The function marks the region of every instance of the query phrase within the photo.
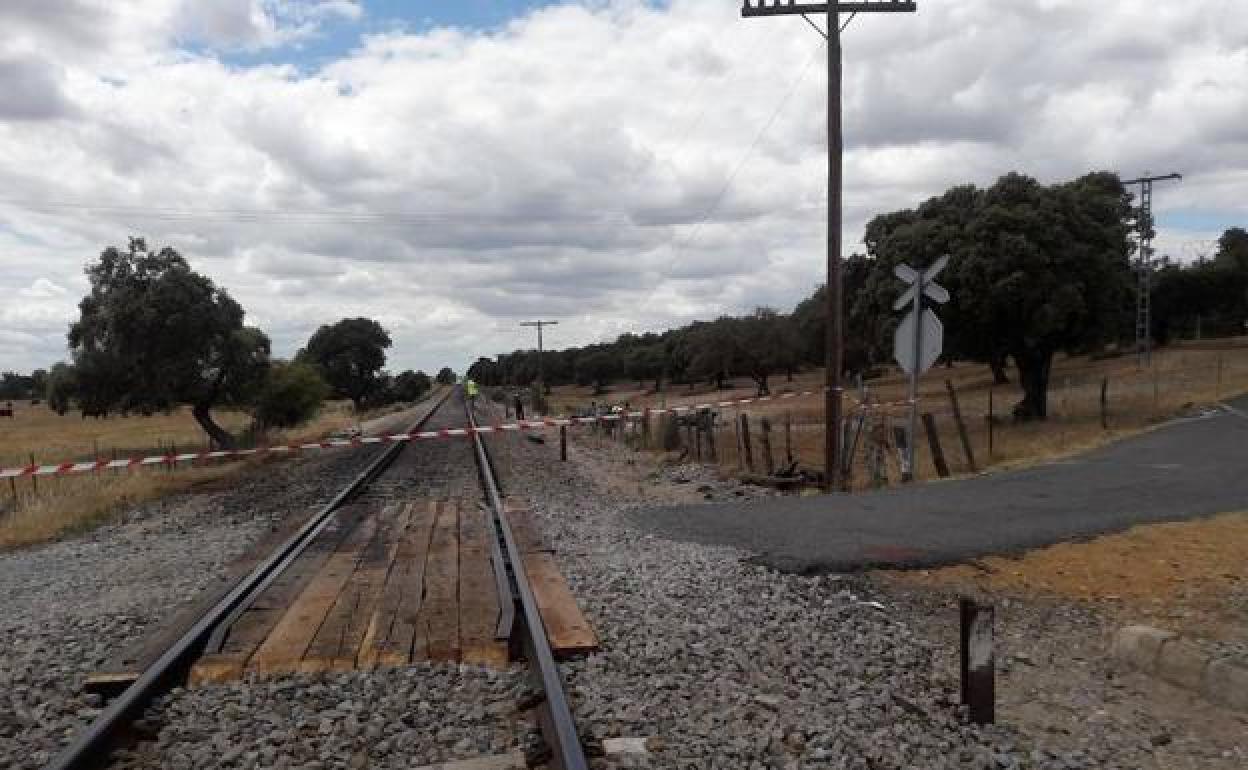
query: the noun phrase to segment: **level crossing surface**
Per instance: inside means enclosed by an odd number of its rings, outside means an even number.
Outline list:
[[[629,515],[640,527],[674,539],[733,546],[752,553],[759,562],[783,571],[806,574],[855,571],[874,568],[937,566],[993,554],[1011,554],[1064,541],[1118,531],[1143,523],[1186,519],[1248,508],[1248,399],[1245,395],[1204,416],[1180,419],[1087,453],[1023,469],[848,495],[774,498],[748,503],[667,506],[637,509]]]

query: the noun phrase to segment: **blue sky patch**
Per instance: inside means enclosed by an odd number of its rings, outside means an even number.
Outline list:
[[[563,0],[363,0],[363,16],[355,20],[336,18],[325,23],[315,36],[277,49],[254,51],[215,52],[216,56],[231,66],[247,67],[265,64],[291,64],[303,72],[313,72],[342,57],[357,47],[366,35],[398,31],[418,33],[434,28],[451,26],[483,30],[495,29],[538,8],[560,4]],[[209,53],[203,47],[194,47],[198,53]]]

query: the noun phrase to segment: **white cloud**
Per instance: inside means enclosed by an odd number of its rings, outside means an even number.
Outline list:
[[[29,287],[22,289],[18,292],[21,296],[32,299],[49,299],[66,295],[67,289],[45,278],[37,278]]]
[[[358,314],[378,317],[395,333],[392,368],[441,366],[532,343],[516,321],[535,313],[568,319],[552,333],[556,346],[769,304],[789,307],[822,279],[825,193],[823,60],[815,34],[798,19],[741,19],[733,2],[678,0],[663,8],[636,0],[549,7],[489,34],[453,29],[375,35],[313,74],[289,65],[241,67],[181,47],[226,51],[277,48],[306,39],[332,18],[358,18],[360,3],[150,0],[130,3],[9,1],[0,6],[0,86],[11,61],[21,72],[8,82],[54,84],[0,114],[0,252],[5,255],[1,319],[23,335],[0,344],[4,368],[42,366],[63,355],[65,326],[85,285],[80,268],[104,247],[135,233],[178,248],[239,299],[285,355],[294,351],[320,323]],[[855,248],[865,220],[967,181],[986,183],[1014,168],[1052,182],[1096,168],[1182,170],[1187,178],[1157,194],[1158,211],[1209,211],[1248,219],[1248,19],[1227,0],[1154,8],[1131,2],[970,0],[958,4],[922,3],[919,15],[860,16],[845,33],[846,249]],[[1212,234],[1205,227],[1162,231],[1159,246],[1177,253]]]

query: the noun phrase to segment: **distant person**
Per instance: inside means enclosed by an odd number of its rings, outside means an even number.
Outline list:
[[[517,394],[514,398],[514,407],[516,415],[516,419],[521,421],[525,420],[523,403],[521,397]]]
[[[475,401],[479,391],[478,387],[474,380],[470,379],[466,379],[464,385],[465,391],[470,405],[475,405]]]

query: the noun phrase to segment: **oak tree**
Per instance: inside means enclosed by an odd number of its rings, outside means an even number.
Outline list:
[[[182,255],[167,247],[153,254],[141,238],[131,238],[125,251],[111,247],[102,252],[97,262],[85,268],[92,290],[79,304],[80,318],[71,325],[68,336],[73,357],[79,399],[84,415],[105,415],[112,411],[147,414],[189,403],[195,419],[213,440],[223,447],[235,446],[235,438],[216,423],[210,411],[217,406],[247,404],[269,368],[270,340],[257,328],[244,326],[244,309],[208,277],[193,271]]]

